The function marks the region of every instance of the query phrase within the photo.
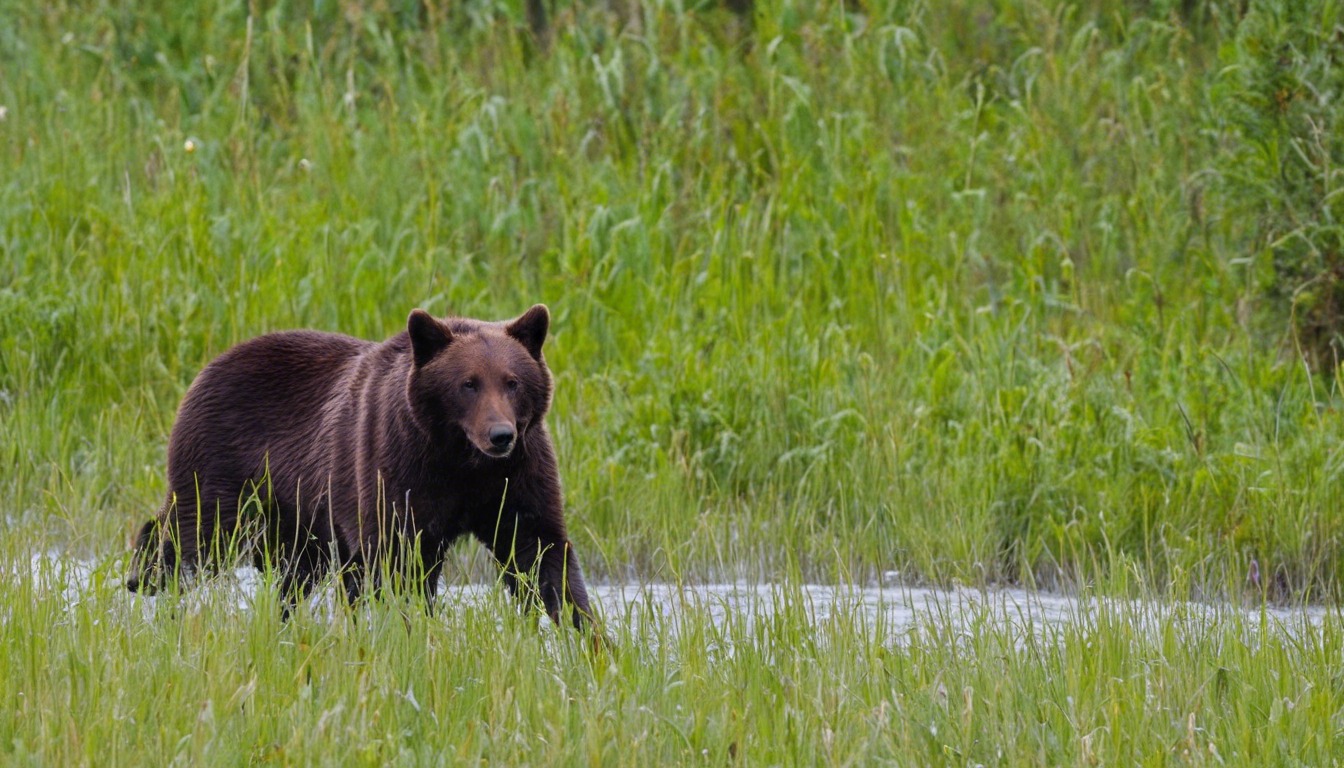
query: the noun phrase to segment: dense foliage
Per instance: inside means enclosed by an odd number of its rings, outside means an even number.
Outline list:
[[[555,417],[572,509],[598,574],[773,575],[792,562],[813,576],[862,578],[893,568],[916,580],[1083,580],[1134,567],[1155,585],[1239,590],[1252,560],[1273,597],[1334,594],[1344,541],[1336,353],[1341,313],[1336,108],[1339,28],[1332,5],[957,3],[782,4],[758,8],[750,26],[724,8],[642,4],[623,30],[602,5],[560,4],[547,47],[532,40],[521,3],[233,4],[8,5],[0,46],[4,185],[0,190],[0,389],[11,518],[25,531],[100,557],[112,556],[161,491],[164,444],[176,402],[199,366],[233,342],[270,329],[311,325],[380,339],[398,330],[410,308],[500,318],[542,299],[557,315],[551,361],[560,378]]]
[[[1338,620],[1283,633],[1237,614],[1224,622],[1140,621],[1121,610],[1048,634],[965,619],[898,638],[842,612],[822,619],[788,585],[801,581],[1005,584],[1243,602],[1339,599],[1344,582],[1344,420],[1339,413],[1344,321],[1342,22],[1336,3],[1280,0],[869,0],[728,2],[547,2],[548,26],[539,38],[528,0],[0,3],[0,491],[5,499],[0,588],[0,755],[20,764],[495,763],[858,763],[1327,762],[1341,753]],[[306,326],[382,339],[400,330],[410,310],[509,318],[539,300],[554,313],[547,356],[558,382],[552,418],[575,540],[596,582],[773,581],[781,584],[776,607],[723,621],[690,605],[607,605],[619,653],[594,656],[488,600],[434,620],[393,600],[353,620],[305,614],[282,626],[267,588],[238,603],[223,586],[156,610],[118,588],[131,533],[163,494],[165,445],[176,404],[200,366],[234,342],[268,330]],[[490,572],[477,548],[463,546],[447,577],[456,584]]]

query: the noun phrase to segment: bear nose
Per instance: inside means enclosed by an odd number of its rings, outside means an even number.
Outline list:
[[[515,438],[515,431],[511,426],[501,424],[490,427],[487,436],[493,448],[503,450],[510,448]]]

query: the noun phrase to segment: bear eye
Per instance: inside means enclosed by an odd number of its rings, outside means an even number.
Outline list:
[[[511,392],[516,391],[519,386],[519,380],[511,378],[506,381],[506,388]]]
[[[462,385],[462,389],[469,391],[475,391],[479,385],[475,379],[469,379],[464,381]]]

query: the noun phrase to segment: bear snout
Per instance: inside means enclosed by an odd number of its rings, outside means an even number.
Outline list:
[[[514,428],[508,424],[495,424],[488,429],[487,434],[492,455],[501,456],[507,455],[512,450],[516,435]]]

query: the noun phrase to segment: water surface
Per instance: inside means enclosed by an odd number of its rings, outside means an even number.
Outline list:
[[[588,591],[605,621],[630,626],[655,625],[675,631],[682,619],[705,617],[718,626],[735,622],[749,629],[786,611],[791,619],[822,627],[839,621],[898,641],[927,631],[970,632],[990,628],[1036,635],[1071,626],[1092,627],[1101,622],[1124,621],[1154,631],[1174,623],[1191,631],[1229,621],[1251,627],[1292,632],[1320,625],[1340,610],[1319,605],[1294,608],[1234,605],[1223,602],[1139,600],[1070,596],[1017,589],[931,588],[899,585],[865,586],[770,583],[653,583],[635,584],[592,584]],[[114,589],[119,579],[110,567],[39,553],[30,562],[36,587],[57,591],[73,605],[94,589]],[[263,580],[256,570],[245,568],[204,581],[187,599],[229,599],[245,610],[251,608]],[[439,596],[438,609],[447,612],[498,600],[504,588],[492,583],[446,583]],[[159,599],[126,593],[124,599],[146,611],[153,611]],[[331,589],[313,599],[316,605],[333,605]]]

